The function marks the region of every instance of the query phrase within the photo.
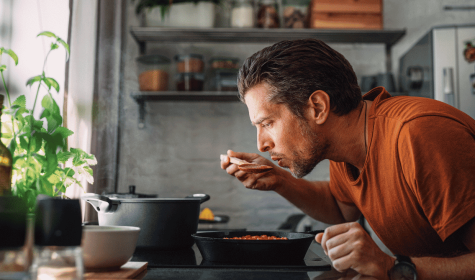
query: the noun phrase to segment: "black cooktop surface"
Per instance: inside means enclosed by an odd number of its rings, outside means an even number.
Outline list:
[[[131,260],[132,261],[148,261],[148,268],[208,268],[206,269],[214,268],[218,269],[229,268],[238,269],[273,270],[296,271],[320,271],[331,270],[330,264],[312,252],[312,250],[308,250],[303,260],[288,260],[277,263],[268,263],[264,260],[259,263],[246,263],[245,261],[241,263],[228,263],[210,262],[202,258],[199,250],[195,243],[191,248],[178,250],[164,251],[142,248],[137,248]]]

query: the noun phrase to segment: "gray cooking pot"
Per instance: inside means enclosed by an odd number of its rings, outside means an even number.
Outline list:
[[[141,229],[137,243],[137,247],[144,247],[158,249],[173,249],[188,248],[192,246],[194,241],[191,235],[197,232],[200,209],[200,204],[210,199],[210,196],[206,194],[194,194],[185,198],[110,198],[101,195],[88,193],[80,198],[91,204],[98,213],[99,226],[135,226]]]

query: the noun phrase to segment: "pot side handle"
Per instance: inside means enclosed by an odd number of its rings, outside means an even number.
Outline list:
[[[90,203],[97,212],[112,213],[116,211],[118,206],[120,203],[120,201],[113,201],[108,198],[108,197],[97,194],[91,193],[87,193],[82,196],[81,195],[81,199],[86,201],[86,202]]]
[[[195,194],[191,195],[185,197],[187,198],[200,198],[200,204],[201,204],[209,200],[210,198],[211,197],[207,194]]]

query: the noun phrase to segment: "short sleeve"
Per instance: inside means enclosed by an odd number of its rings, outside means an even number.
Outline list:
[[[341,202],[348,204],[354,204],[353,200],[348,192],[348,187],[346,182],[345,184],[344,164],[335,162],[330,160],[330,180],[329,184],[330,190],[335,199]]]
[[[401,166],[405,179],[416,196],[422,210],[431,225],[443,241],[475,216],[475,134],[461,123],[448,117],[438,116],[427,116],[414,119],[404,124],[399,135],[398,146],[398,153]]]

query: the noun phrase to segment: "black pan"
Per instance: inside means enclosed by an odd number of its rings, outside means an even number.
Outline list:
[[[302,262],[311,243],[314,239],[316,234],[323,231],[315,231],[307,233],[286,232],[274,231],[244,231],[224,232],[217,231],[213,232],[204,232],[191,234],[204,260],[211,262],[229,263],[238,264],[261,264]],[[242,240],[222,239],[224,238],[241,237],[247,235],[264,235],[280,237],[287,237],[289,240]]]

